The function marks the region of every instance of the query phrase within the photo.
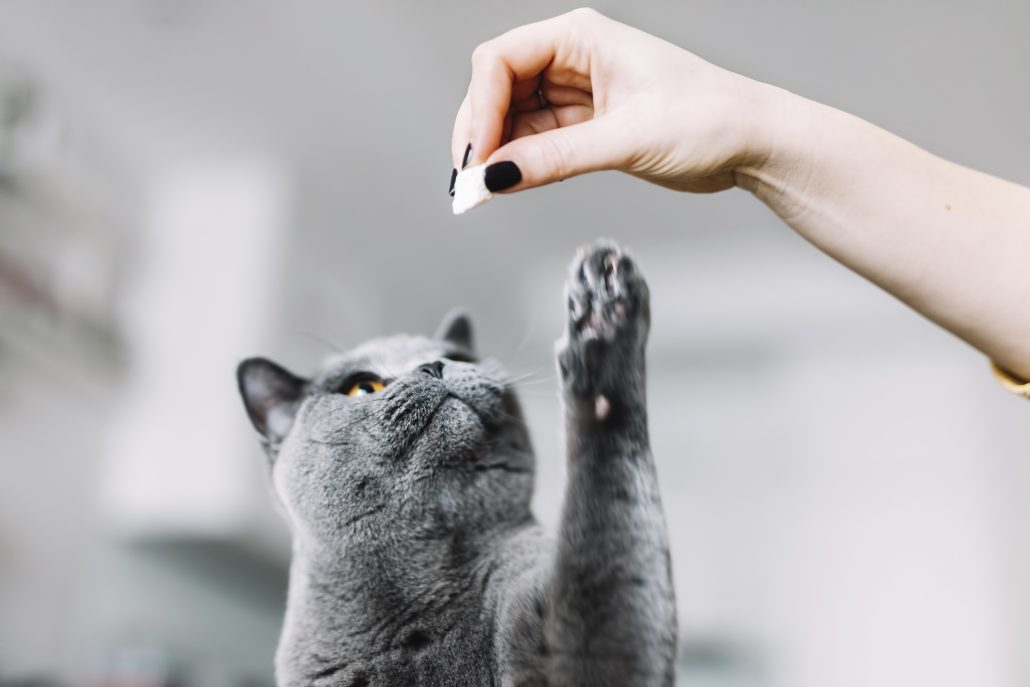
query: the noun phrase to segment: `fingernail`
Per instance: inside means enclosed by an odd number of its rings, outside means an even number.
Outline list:
[[[458,172],[456,168],[452,168],[452,172],[450,178],[449,191],[449,195],[453,197],[456,178]]]
[[[521,171],[515,163],[511,161],[503,161],[489,165],[484,171],[484,183],[488,190],[492,192],[498,192],[510,188],[519,183],[522,179]]]
[[[463,159],[461,168],[464,169],[467,165],[471,157],[472,149],[471,142],[467,146],[463,156]]]

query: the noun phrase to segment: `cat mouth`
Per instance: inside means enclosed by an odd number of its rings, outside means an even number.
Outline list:
[[[489,429],[492,424],[492,422],[473,404],[453,392],[449,392],[444,402],[448,399],[454,399],[460,403],[473,413],[477,417],[484,427]]]
[[[427,417],[420,431],[413,437],[413,441],[417,442],[437,434],[446,436],[446,430],[437,423],[441,412],[458,413],[467,413],[466,421],[480,426],[480,431],[471,433],[465,436],[471,439],[474,434],[480,434],[474,441],[481,441],[487,439],[498,430],[499,426],[497,420],[492,418],[475,404],[455,393],[449,391],[441,400],[434,410]],[[457,404],[451,407],[450,412],[445,408],[452,403]]]
[[[449,385],[439,384],[433,394],[436,398],[419,413],[421,417],[410,428],[405,445],[410,447],[427,439],[433,440],[437,434],[442,441],[447,442],[449,436],[461,443],[460,436],[475,441],[485,440],[499,431],[502,425],[503,400],[483,393],[481,389],[473,390],[470,396],[461,389],[448,388]],[[452,435],[461,428],[459,436]]]

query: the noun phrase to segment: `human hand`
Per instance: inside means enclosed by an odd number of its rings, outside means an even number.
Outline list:
[[[452,153],[455,169],[486,162],[485,183],[490,191],[522,190],[592,171],[616,169],[673,189],[696,192],[715,192],[734,186],[736,170],[758,165],[768,157],[781,91],[719,68],[676,46],[585,8],[548,20],[520,27],[478,46],[473,54],[471,84],[456,117],[452,138]]]

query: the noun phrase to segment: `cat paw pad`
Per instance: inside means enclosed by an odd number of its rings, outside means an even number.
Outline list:
[[[578,253],[571,266],[566,286],[567,316],[567,329],[559,345],[559,367],[564,385],[575,395],[601,394],[608,396],[619,391],[620,382],[634,376],[638,368],[642,376],[643,364],[642,353],[649,325],[649,298],[647,285],[635,263],[618,245],[608,241],[599,241]],[[608,413],[603,402],[596,411],[599,418]]]

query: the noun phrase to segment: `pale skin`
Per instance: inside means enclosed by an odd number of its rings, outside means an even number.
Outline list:
[[[808,241],[972,345],[1017,378],[1030,381],[1030,188],[948,162],[852,115],[719,68],[678,47],[587,9],[515,29],[479,46],[473,54],[471,84],[455,121],[451,147],[455,166],[460,169],[467,145],[473,146],[469,164],[514,161],[523,180],[503,192],[517,192],[595,170],[619,170],[677,191],[712,192],[738,187],[751,192]]]

